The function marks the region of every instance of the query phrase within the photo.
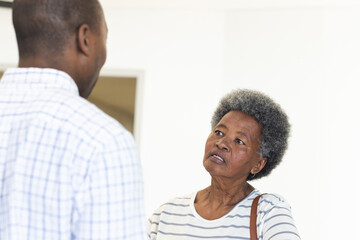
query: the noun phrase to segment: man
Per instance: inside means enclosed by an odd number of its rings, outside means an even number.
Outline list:
[[[98,78],[99,72],[106,59],[106,48],[107,28],[102,9],[97,0],[15,0],[13,4],[13,21],[19,49],[19,67],[7,70],[0,82],[0,240],[33,239],[39,240],[74,239],[132,239],[137,240],[146,238],[143,201],[143,188],[141,168],[133,138],[121,125],[84,99],[89,95]]]

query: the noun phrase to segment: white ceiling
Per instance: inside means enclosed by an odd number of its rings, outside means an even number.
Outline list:
[[[281,7],[285,7],[328,6],[360,6],[360,0],[99,0],[103,5],[105,7],[136,8],[164,8],[187,9],[203,9],[222,10],[241,9],[246,8]]]
[[[204,9],[223,10],[240,9],[249,8],[278,7],[321,6],[360,6],[360,0],[99,0],[104,7],[137,8],[161,8],[192,9]],[[1,0],[7,2],[13,2],[13,0]]]
[[[281,7],[290,7],[323,6],[360,6],[360,0],[99,0],[105,8],[111,7],[128,8],[163,8],[186,9],[200,9],[223,10],[243,9],[250,8],[258,8]],[[14,0],[3,0],[2,1],[11,2]]]

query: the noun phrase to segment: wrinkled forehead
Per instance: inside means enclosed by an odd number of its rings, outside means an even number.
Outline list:
[[[235,128],[243,129],[247,129],[252,132],[255,133],[260,133],[261,131],[261,127],[257,120],[253,117],[243,112],[237,110],[233,110],[228,112],[222,117],[217,125],[221,124],[230,125]]]

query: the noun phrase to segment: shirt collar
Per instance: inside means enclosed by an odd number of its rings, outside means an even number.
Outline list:
[[[71,92],[76,95],[79,95],[78,87],[73,79],[66,73],[62,71],[54,69],[46,68],[10,68],[6,70],[0,82],[1,85],[6,85],[9,87],[13,86],[19,89],[24,88],[34,88],[41,89],[39,88],[48,89],[60,89],[65,90]]]

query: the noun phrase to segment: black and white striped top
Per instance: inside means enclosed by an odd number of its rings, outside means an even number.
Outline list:
[[[211,220],[207,220],[198,215],[194,207],[195,193],[182,197],[175,198],[169,201],[158,208],[149,219],[148,226],[148,233],[149,239],[154,240],[204,239],[216,239],[220,240],[239,239],[250,240],[249,226],[250,220],[250,210],[253,199],[261,193],[257,190],[255,190],[241,201],[228,213],[219,219]],[[291,214],[291,209],[289,205],[281,196],[274,194],[266,194],[261,197],[258,206],[257,229],[259,240],[299,240],[300,237]]]

